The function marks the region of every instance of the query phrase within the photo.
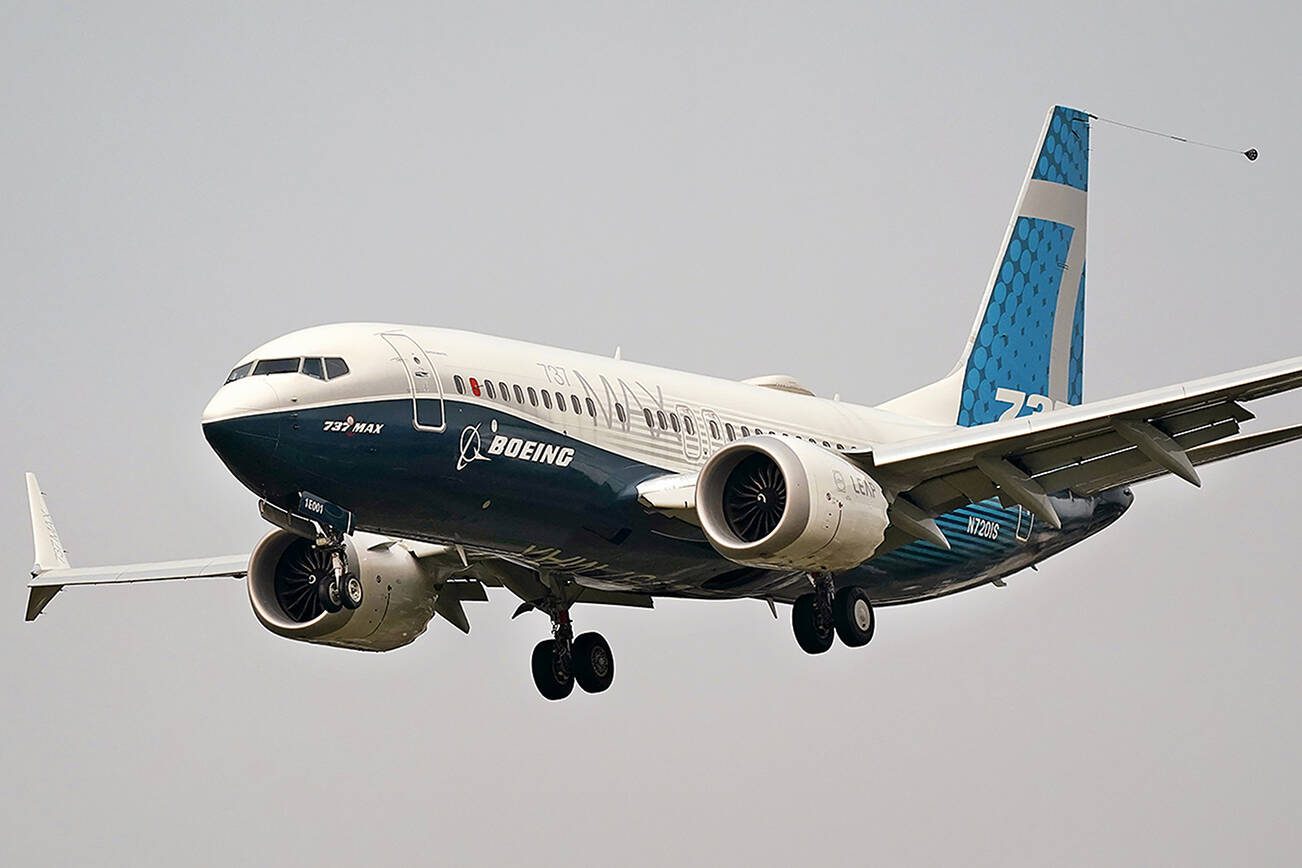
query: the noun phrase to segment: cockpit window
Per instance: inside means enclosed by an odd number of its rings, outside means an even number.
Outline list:
[[[290,358],[267,359],[246,363],[233,369],[225,382],[230,383],[248,376],[300,372],[305,375],[321,380],[334,379],[347,375],[349,371],[348,365],[342,358],[334,357],[322,359],[318,357]]]
[[[283,358],[281,359],[270,359],[258,361],[253,369],[253,375],[259,375],[285,373],[295,373],[299,370],[300,358]]]

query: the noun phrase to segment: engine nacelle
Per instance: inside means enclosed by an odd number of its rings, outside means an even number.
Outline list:
[[[407,645],[423,632],[433,616],[437,589],[435,582],[407,548],[384,537],[358,532],[344,542],[349,569],[363,581],[364,592],[361,606],[355,610],[344,609],[333,614],[323,609],[317,597],[316,583],[329,574],[328,557],[307,539],[276,529],[263,538],[250,556],[247,586],[255,616],[269,631],[290,639],[363,650],[383,651]]]
[[[727,445],[708,460],[700,472],[696,488],[696,511],[702,527],[713,547],[726,558],[750,566],[773,569],[798,569],[812,572],[839,571],[851,568],[869,559],[883,541],[888,522],[888,502],[879,485],[862,470],[838,454],[802,440],[759,435]]]

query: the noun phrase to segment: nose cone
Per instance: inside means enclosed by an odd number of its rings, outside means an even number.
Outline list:
[[[266,376],[250,376],[224,385],[218,390],[203,411],[202,420],[205,427],[210,423],[222,421],[229,418],[279,409],[281,402],[279,396],[270,383],[270,378]]]
[[[279,439],[281,420],[279,397],[265,377],[250,377],[222,386],[205,409],[202,417],[204,434],[210,445],[235,476],[255,493],[261,493],[265,488],[274,469],[274,458]]]

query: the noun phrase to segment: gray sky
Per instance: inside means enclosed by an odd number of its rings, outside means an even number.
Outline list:
[[[1201,493],[1175,480],[1141,485],[1129,516],[1102,536],[996,588],[881,613],[874,644],[810,659],[760,602],[660,604],[655,612],[585,609],[576,616],[611,639],[620,672],[610,693],[551,705],[535,695],[527,660],[546,619],[507,620],[515,602],[503,596],[473,610],[470,638],[439,622],[412,647],[376,656],[287,642],[261,630],[237,581],[65,592],[36,624],[21,623],[31,548],[21,471],[38,470],[75,564],[247,551],[267,527],[202,439],[197,416],[235,359],[268,338],[311,323],[370,318],[471,329],[738,378],[781,371],[850,400],[875,403],[944,374],[962,346],[1047,106],[1055,103],[1262,152],[1258,163],[1098,125],[1092,140],[1086,400],[1299,354],[1297,271],[1302,186],[1297,4],[1032,3],[994,14],[971,4],[387,4],[0,4],[0,279],[5,305],[0,531],[7,581],[1,620],[0,863],[409,863],[425,855],[460,864],[814,863],[823,864],[1260,864],[1296,858],[1302,765],[1295,512],[1302,446],[1206,469]],[[1300,401],[1261,407],[1259,427],[1302,419]]]

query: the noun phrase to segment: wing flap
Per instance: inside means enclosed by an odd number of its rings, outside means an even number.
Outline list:
[[[1128,447],[1089,461],[1061,468],[1035,477],[1047,490],[1056,491],[1070,489],[1080,494],[1090,494],[1125,483],[1132,473],[1139,472],[1145,476],[1166,474],[1167,470],[1159,466],[1141,451],[1126,443]],[[1174,437],[1178,446],[1186,451],[1238,434],[1238,422],[1228,420]],[[1118,482],[1110,482],[1115,478],[1123,480]]]
[[[1188,450],[1188,457],[1194,466],[1201,466],[1254,452],[1274,446],[1302,439],[1302,424],[1228,439],[1220,442]],[[1082,490],[1081,494],[1095,494],[1113,487],[1135,484],[1165,475],[1165,471],[1151,465],[1141,468],[1133,468],[1104,477]]]
[[[1302,438],[1296,427],[1238,438],[1240,424],[1255,417],[1240,403],[1302,387],[1302,356],[1290,360],[1090,404],[878,446],[871,451],[848,455],[868,468],[880,482],[897,493],[907,492],[912,503],[933,516],[998,494],[1003,501],[1027,506],[1033,487],[1012,483],[1023,475],[1045,492],[1065,491],[1088,495],[1175,471],[1196,484],[1193,466]]]
[[[1019,456],[1090,435],[1101,435],[1113,431],[1112,418],[1160,422],[1190,411],[1224,407],[1212,414],[1232,419],[1243,410],[1234,408],[1232,403],[1272,395],[1302,386],[1302,356],[1281,362],[1075,407],[1069,407],[1010,420],[881,445],[871,450],[872,465],[888,474],[894,465],[910,464],[910,475],[926,470],[931,476],[968,465],[975,455],[993,450],[1008,455],[1008,446],[1015,446]]]

